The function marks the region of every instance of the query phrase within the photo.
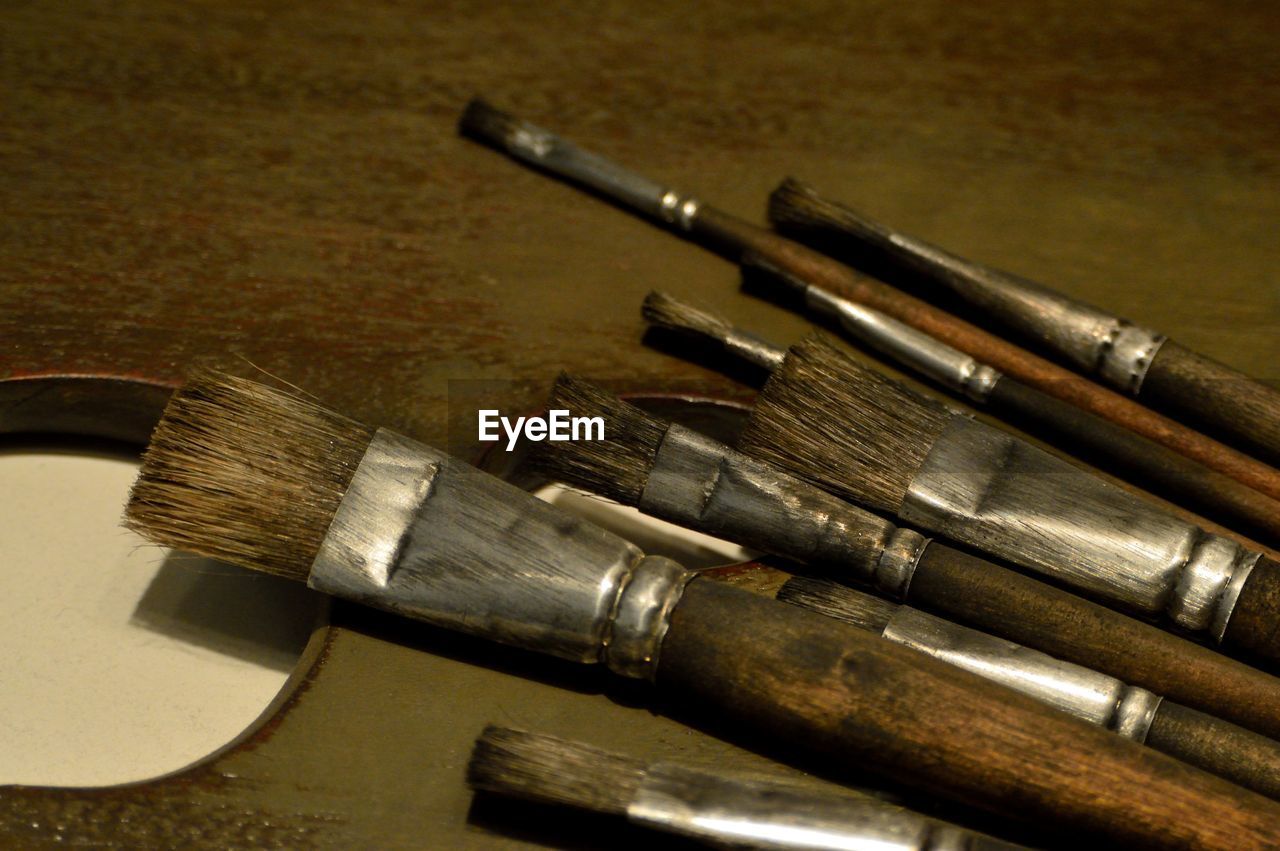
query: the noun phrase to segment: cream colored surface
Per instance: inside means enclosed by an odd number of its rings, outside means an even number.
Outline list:
[[[0,453],[0,698],[0,784],[99,786],[145,779],[177,770],[226,744],[254,720],[278,692],[301,651],[319,609],[319,599],[304,587],[206,560],[174,556],[120,527],[121,510],[138,465],[130,459],[45,452]]]

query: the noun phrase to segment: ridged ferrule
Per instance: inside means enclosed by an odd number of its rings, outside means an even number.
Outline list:
[[[1147,615],[1165,615],[1181,627],[1221,639],[1245,578],[1259,557],[1231,540],[1210,534],[1163,511],[1149,503],[1005,432],[956,415],[930,450],[909,487],[898,515],[905,521],[1049,575]]]
[[[669,616],[691,574],[665,558],[646,557],[634,545],[444,453],[391,432],[378,430],[355,472],[311,568],[308,584],[317,590],[502,643],[582,662],[603,662],[620,674],[637,677],[652,677]]]

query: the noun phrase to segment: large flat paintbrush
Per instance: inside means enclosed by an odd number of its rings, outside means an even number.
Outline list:
[[[793,346],[760,395],[740,441],[743,450],[864,505],[1052,577],[1120,607],[1214,641],[1229,650],[1280,660],[1280,564],[1227,538],[1211,534],[1011,434],[956,413],[847,357],[819,334]]]
[[[552,133],[476,99],[468,105],[460,121],[460,132],[539,170],[588,189],[639,215],[662,224],[736,262],[750,251],[812,284],[886,313],[1030,385],[1139,433],[1280,500],[1280,470],[1209,438],[1122,395],[1080,378],[1077,374],[907,294],[864,275],[793,240],[747,222],[689,195],[647,178],[601,156],[578,147]]]
[[[1132,845],[1226,849],[1265,848],[1280,831],[1280,805],[1198,769],[1077,721],[1010,690],[994,695],[989,682],[832,620],[710,581],[699,581],[670,559],[645,555],[633,545],[439,451],[386,430],[374,430],[309,403],[246,381],[215,378],[193,382],[175,395],[153,437],[126,512],[127,522],[152,540],[305,582],[314,589],[493,641],[584,663],[600,663],[623,677],[647,678],[684,702],[757,727],[771,736],[963,802]]]
[[[1207,427],[1274,464],[1280,461],[1280,391],[1182,346],[1159,333],[1062,294],[1036,282],[962,258],[936,246],[893,229],[845,205],[825,199],[814,188],[790,178],[773,191],[768,209],[771,222],[782,232],[845,254],[871,251],[962,298],[983,313],[1043,345],[1081,372],[1090,374],[1156,408],[1165,410]]]
[[[550,477],[680,525],[763,551],[808,563],[814,570],[837,581],[875,587],[879,593],[1075,663],[1093,668],[1261,733],[1280,738],[1280,679],[1151,625],[905,529],[814,486],[682,426],[657,419],[591,383],[565,375],[556,382],[547,407],[606,420],[605,441],[542,442],[531,445],[530,463]]]
[[[1280,797],[1280,743],[1082,665],[1074,664],[903,605],[898,605],[828,580],[792,575],[773,566],[754,562],[703,571],[702,575],[841,620],[1027,694],[1083,720],[1105,728],[1276,799]]]
[[[806,283],[762,259],[750,255],[742,261],[752,278],[794,292],[813,310],[836,319],[851,336],[904,367],[923,376],[1069,453],[1082,456],[1116,475],[1233,529],[1280,544],[1280,502],[1144,437],[1022,383],[886,315]],[[787,351],[737,328],[723,318],[688,305],[668,295],[654,292],[645,299],[643,314],[651,324],[713,342],[731,354],[770,371],[783,362]]]
[[[490,725],[477,740],[468,766],[467,783],[478,790],[617,816],[649,828],[696,839],[716,847],[846,851],[871,848],[880,851],[1011,851],[1023,847],[965,830],[870,797],[825,784],[765,774],[734,774],[666,761],[650,762],[553,736]]]

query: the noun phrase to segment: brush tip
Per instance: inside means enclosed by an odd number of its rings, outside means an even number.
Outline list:
[[[481,97],[475,97],[466,106],[458,122],[458,131],[463,136],[504,148],[520,123],[514,116],[493,106]]]
[[[544,802],[567,805],[603,813],[624,814],[643,777],[645,764],[641,761],[570,740],[491,725],[477,738],[467,770],[467,781],[471,788]]]
[[[683,333],[699,335],[723,341],[732,330],[732,324],[716,314],[689,305],[662,291],[653,290],[646,297],[642,306],[642,315],[649,324],[669,330]]]

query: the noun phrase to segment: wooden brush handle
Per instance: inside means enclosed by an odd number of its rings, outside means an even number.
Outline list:
[[[1158,495],[1235,530],[1259,537],[1270,545],[1280,544],[1280,502],[1223,474],[1128,429],[1007,376],[996,382],[986,406],[1015,426],[1044,439]]]
[[[1265,554],[1256,564],[1245,581],[1226,627],[1222,642],[1225,647],[1245,651],[1273,665],[1280,659],[1280,563]]]
[[[899,781],[976,806],[1137,847],[1231,850],[1272,848],[1280,830],[1280,804],[1099,728],[1094,727],[969,673],[831,619],[714,582],[694,580],[675,609],[662,649],[657,684],[731,713],[777,737],[823,753],[850,766],[869,767]]]
[[[1280,679],[1209,649],[1045,583],[934,541],[923,553],[908,589],[908,604],[1060,658],[1097,670],[1272,738],[1280,738]],[[1243,633],[1250,633],[1258,618],[1253,614],[1252,597],[1243,594],[1227,632],[1238,622]]]
[[[1182,346],[1171,340],[1166,340],[1152,361],[1138,395],[1140,399],[1153,407],[1184,416],[1272,464],[1280,463],[1280,391]]]
[[[1165,699],[1158,708],[1146,740],[1148,746],[1274,799],[1280,800],[1280,743],[1214,717]]]

